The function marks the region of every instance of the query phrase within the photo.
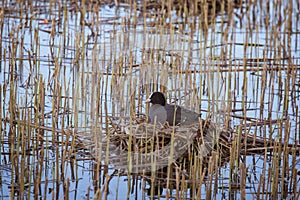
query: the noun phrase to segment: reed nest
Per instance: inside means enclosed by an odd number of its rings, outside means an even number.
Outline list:
[[[163,125],[155,125],[144,122],[134,121],[131,123],[127,121],[112,123],[111,134],[112,132],[111,142],[122,150],[122,155],[127,154],[131,151],[132,157],[132,169],[135,171],[142,169],[147,169],[148,170],[153,169],[154,164],[156,169],[167,166],[171,163],[176,161],[190,151],[192,146],[197,151],[197,155],[201,157],[209,155],[219,137],[219,133],[215,125],[209,121],[201,120],[201,122],[196,124],[183,126],[169,126],[167,123]],[[114,164],[122,168],[125,166],[119,163]]]
[[[201,120],[196,124],[181,126],[169,126],[168,124],[160,125],[149,124],[144,121],[146,120],[137,119],[133,120],[128,118],[111,118],[109,133],[107,134],[105,138],[97,139],[96,140],[100,141],[95,143],[95,136],[92,134],[88,134],[80,133],[78,137],[95,158],[103,157],[108,155],[109,162],[114,165],[115,168],[123,170],[127,172],[137,173],[143,170],[150,171],[159,169],[169,165],[179,160],[184,157],[192,151],[195,151],[198,157],[205,157],[210,155],[216,144],[219,140],[220,134],[226,134],[225,138],[230,138],[231,131],[220,131],[214,123],[209,120]]]
[[[230,128],[224,129],[220,129],[218,125],[209,120],[200,120],[199,123],[183,126],[169,126],[167,123],[163,125],[147,124],[144,119],[116,118],[110,117],[110,128],[107,134],[103,137],[98,134],[87,134],[82,132],[77,134],[80,141],[96,160],[101,161],[106,160],[117,169],[127,173],[139,173],[143,172],[156,171],[175,164],[177,166],[182,164],[182,162],[190,166],[195,158],[200,159],[204,167],[207,166],[210,158],[215,151],[222,163],[229,161],[231,154],[242,155],[261,154],[272,151],[279,146],[286,144],[279,143],[272,139],[255,136],[244,132],[240,132],[238,128],[234,130]],[[288,153],[299,152],[299,146],[286,145]],[[189,158],[192,154],[193,159]]]

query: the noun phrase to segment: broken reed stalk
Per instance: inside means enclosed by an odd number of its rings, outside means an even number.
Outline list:
[[[17,118],[16,96],[17,88],[15,88],[15,79],[14,72],[15,68],[16,48],[18,48],[14,45],[16,45],[14,38],[14,34],[12,33],[10,40],[12,41],[12,48],[9,53],[11,58],[10,61],[9,72],[8,74],[10,82],[9,87],[9,104],[8,111],[10,118],[10,122],[11,122]],[[14,195],[16,186],[19,183],[15,183],[16,176],[18,176],[18,160],[14,159],[15,155],[18,156],[18,150],[16,153],[15,150],[20,147],[19,146],[15,147],[16,131],[16,126],[14,125],[9,127],[9,138],[10,158],[12,166],[11,180],[12,180],[11,189],[11,193],[12,197]],[[14,26],[13,25],[12,30],[14,30]]]
[[[240,176],[240,184],[239,182],[241,191],[240,198],[241,200],[245,200],[246,198],[246,190],[245,192],[246,185],[247,171],[245,163],[240,163],[239,169],[241,173]]]

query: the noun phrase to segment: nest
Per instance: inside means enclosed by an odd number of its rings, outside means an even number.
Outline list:
[[[160,125],[155,125],[144,122],[140,122],[137,120],[133,121],[128,119],[111,120],[110,141],[118,150],[118,154],[111,159],[110,160],[114,166],[125,171],[137,172],[157,170],[167,166],[177,161],[192,151],[190,150],[196,151],[198,157],[202,157],[209,156],[219,138],[220,132],[215,124],[208,120],[202,120],[192,125],[178,126],[169,126],[168,124]]]
[[[257,154],[272,150],[276,142],[271,139],[262,138],[246,133],[236,133],[230,128],[224,129],[209,120],[200,120],[197,124],[183,126],[155,125],[147,123],[138,119],[134,120],[130,119],[122,118],[115,119],[111,118],[110,129],[106,130],[104,134],[99,134],[99,130],[96,129],[92,132],[84,132],[78,133],[81,142],[96,160],[103,162],[107,165],[111,164],[116,169],[121,170],[127,173],[137,173],[155,171],[174,164],[177,165],[185,164],[192,165],[191,157],[203,160],[204,166],[206,161],[207,163],[213,151],[216,152],[221,161],[225,163],[231,152],[237,155],[242,155]]]

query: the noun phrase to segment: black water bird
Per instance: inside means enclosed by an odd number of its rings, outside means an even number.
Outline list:
[[[148,122],[154,124],[154,123],[159,124],[163,124],[167,121],[170,126],[177,125],[189,125],[199,123],[200,114],[190,110],[177,105],[171,105],[166,103],[166,99],[163,93],[159,92],[153,92],[146,101],[147,103],[151,103],[152,104],[149,109],[148,116]]]

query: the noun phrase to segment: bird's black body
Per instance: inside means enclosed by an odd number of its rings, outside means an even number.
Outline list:
[[[200,114],[182,107],[180,106],[167,104],[164,96],[163,93],[159,92],[155,92],[150,95],[146,102],[152,103],[152,104],[149,109],[149,112],[148,117],[149,123],[156,123],[163,124],[167,121],[171,126],[176,125],[188,125],[198,123],[199,121]]]

